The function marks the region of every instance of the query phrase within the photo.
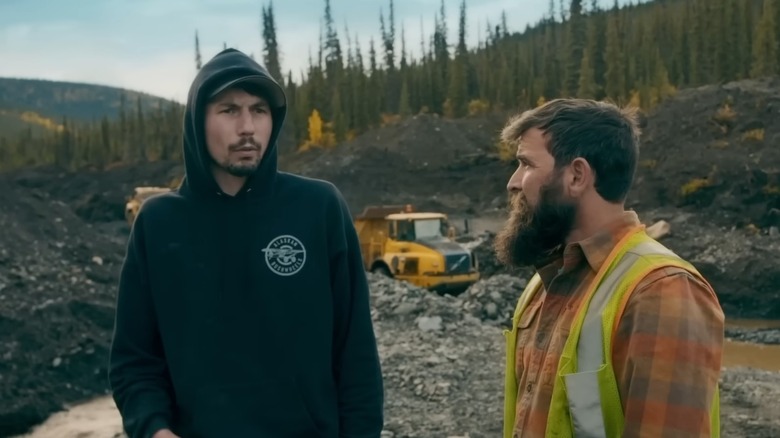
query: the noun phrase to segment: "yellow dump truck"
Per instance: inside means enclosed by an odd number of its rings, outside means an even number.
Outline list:
[[[418,286],[439,292],[461,292],[480,279],[477,256],[454,240],[454,233],[445,214],[434,212],[416,212],[412,205],[393,205],[389,206],[369,206],[353,219],[359,237],[364,263],[366,270],[409,282]]]
[[[164,193],[170,191],[170,188],[162,187],[136,187],[132,196],[127,201],[125,207],[125,217],[129,225],[132,225],[139,210],[143,202],[151,196],[160,193]]]

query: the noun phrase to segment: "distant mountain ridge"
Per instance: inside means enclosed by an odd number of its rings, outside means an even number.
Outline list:
[[[13,137],[23,130],[30,128],[35,134],[60,128],[63,118],[76,123],[97,121],[104,117],[112,119],[119,117],[122,94],[126,100],[126,111],[135,111],[138,99],[144,112],[161,106],[180,105],[175,102],[145,93],[110,86],[82,83],[36,79],[12,78],[0,78],[0,137]]]

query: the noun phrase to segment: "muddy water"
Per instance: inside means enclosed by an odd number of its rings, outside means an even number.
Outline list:
[[[761,345],[727,340],[724,349],[723,366],[728,368],[742,366],[756,368],[771,371],[780,371],[780,345]]]
[[[723,367],[730,367],[743,366],[757,368],[770,371],[780,371],[780,345],[766,345],[743,342],[731,341],[727,340],[724,347]],[[731,320],[727,322],[727,327],[734,328],[755,329],[780,328],[780,321],[754,320]]]
[[[20,436],[14,438],[124,438],[122,431],[122,422],[112,398],[108,395],[76,406],[71,409],[52,415],[45,423],[38,427],[29,434]]]

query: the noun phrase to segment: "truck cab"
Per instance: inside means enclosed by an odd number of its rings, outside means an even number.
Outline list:
[[[409,282],[428,289],[440,292],[461,292],[480,279],[477,256],[454,240],[454,229],[450,227],[445,214],[436,212],[414,212],[412,206],[399,206],[369,207],[354,220],[361,244],[365,268],[370,271]]]

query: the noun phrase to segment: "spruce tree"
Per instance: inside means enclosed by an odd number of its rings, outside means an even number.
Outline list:
[[[276,24],[272,0],[268,6],[262,8],[262,28],[263,50],[263,62],[273,78],[280,82],[284,80],[282,73],[279,50],[279,45],[277,39]]]
[[[757,77],[774,75],[778,73],[778,46],[775,25],[775,9],[774,0],[764,0],[761,17],[755,30],[755,36],[752,51],[753,56],[751,74],[753,77]]]

